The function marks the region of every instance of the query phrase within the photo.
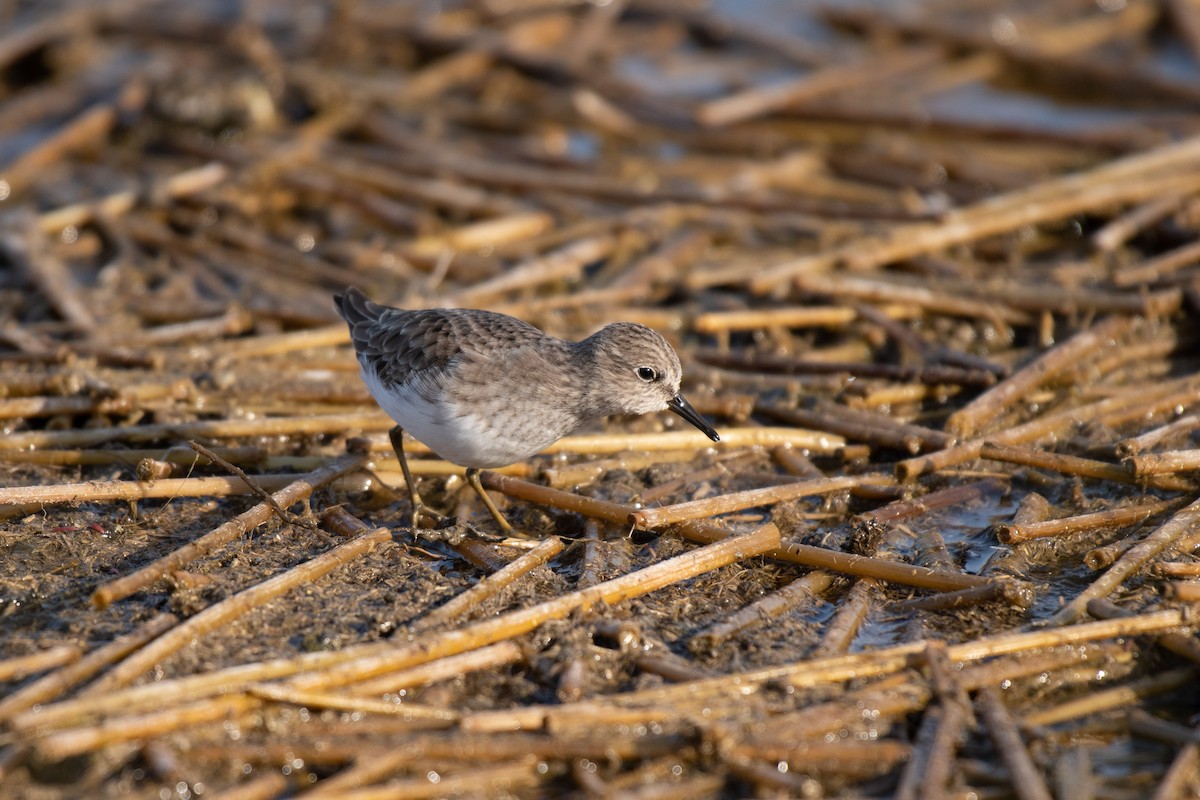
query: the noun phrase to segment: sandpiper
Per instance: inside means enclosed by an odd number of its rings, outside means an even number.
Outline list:
[[[465,309],[407,310],[375,304],[354,287],[334,297],[338,312],[348,324],[365,384],[381,408],[397,423],[389,433],[412,499],[414,529],[422,512],[430,513],[419,497],[403,451],[402,432],[406,430],[444,459],[466,468],[466,478],[506,535],[514,532],[480,484],[479,470],[513,464],[536,454],[588,421],[614,414],[639,414],[669,409],[718,442],[718,432],[679,394],[682,369],[676,352],[660,334],[638,323],[615,323],[576,343],[555,338],[516,318],[488,311]]]

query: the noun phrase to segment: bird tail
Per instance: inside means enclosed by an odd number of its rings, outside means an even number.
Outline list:
[[[372,302],[359,290],[351,285],[342,293],[334,296],[334,302],[339,315],[353,328],[357,323],[378,320],[385,308]]]

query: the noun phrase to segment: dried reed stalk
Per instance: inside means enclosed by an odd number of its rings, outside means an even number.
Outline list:
[[[156,616],[139,626],[133,631],[85,655],[80,659],[0,699],[0,721],[4,721],[21,712],[51,700],[143,646],[178,623],[178,618],[171,614],[165,613]]]
[[[1133,318],[1112,316],[1094,326],[1078,333],[1063,343],[1049,350],[951,415],[946,422],[946,428],[962,438],[973,437],[986,428],[990,423],[1006,414],[1014,403],[1022,400],[1032,391],[1067,369],[1073,368],[1099,350],[1112,346],[1134,328]]]
[[[587,609],[598,603],[613,604],[759,554],[778,545],[779,531],[769,523],[747,534],[735,536],[615,579],[549,600],[527,609],[512,612],[458,629],[431,634],[409,647],[391,648],[391,652],[369,655],[295,679],[292,685],[302,689],[320,689],[354,683],[381,674],[478,648],[520,635],[536,628],[547,621],[564,617],[578,609]]]
[[[257,708],[262,702],[241,694],[228,697],[201,701],[147,714],[126,716],[94,726],[84,727],[53,733],[34,741],[34,748],[40,756],[49,760],[60,760],[117,743],[151,738],[184,728],[224,719],[238,719]]]
[[[34,448],[92,447],[111,442],[176,441],[192,439],[235,438],[329,434],[341,434],[347,431],[380,431],[389,429],[395,424],[382,411],[364,413],[257,419],[233,419],[76,430],[52,431],[36,431],[8,434],[0,438],[0,450],[24,450]]]
[[[990,442],[985,442],[980,451],[980,458],[1021,464],[1051,470],[1065,474],[1131,484],[1137,483],[1147,485],[1153,488],[1175,491],[1186,491],[1194,486],[1191,482],[1167,475],[1140,476],[1128,467],[1081,457],[1024,448]]]
[[[883,475],[862,475],[836,478],[823,478],[755,489],[662,507],[633,511],[628,518],[629,524],[640,529],[651,530],[688,520],[703,519],[759,506],[770,506],[802,497],[829,494],[860,486],[890,486],[895,484],[894,478]]]
[[[348,685],[346,689],[347,694],[357,697],[365,697],[395,693],[405,689],[423,686],[463,676],[478,671],[497,668],[525,660],[525,654],[519,645],[511,641],[503,641],[496,644],[439,659],[420,665],[381,674],[371,679]]]
[[[1182,686],[1194,683],[1197,674],[1195,665],[1168,671],[1136,680],[1123,685],[1104,690],[1092,690],[1086,696],[1047,707],[1023,715],[1021,720],[1024,725],[1031,726],[1051,725],[1094,714],[1135,704],[1147,697],[1174,690]]]
[[[107,689],[125,685],[173,653],[203,639],[209,633],[256,608],[300,586],[313,581],[392,540],[391,530],[379,529],[355,538],[268,580],[246,589],[196,614],[126,660],[96,684]]]
[[[813,601],[831,585],[833,578],[828,573],[814,571],[792,581],[780,589],[747,606],[727,617],[694,634],[688,644],[689,649],[695,652],[711,651],[732,637],[769,622],[774,618],[793,611],[796,607]]]
[[[445,604],[431,611],[414,624],[414,630],[423,630],[451,622],[467,615],[471,610],[479,607],[515,581],[544,564],[563,550],[560,538],[552,537],[543,541],[527,553],[516,559],[499,571],[481,580],[472,587],[456,596]]]
[[[857,678],[890,674],[908,667],[914,657],[923,651],[925,643],[918,642],[877,649],[866,653],[803,661],[729,674],[714,678],[606,697],[606,702],[620,705],[659,704],[694,701],[715,696],[738,696],[747,694],[765,682],[786,680],[798,688],[816,686]],[[947,657],[954,661],[976,661],[996,656],[1132,635],[1169,631],[1186,624],[1184,614],[1177,610],[1164,610],[1118,619],[1081,623],[1061,628],[994,635],[948,646]]]
[[[1101,165],[1086,172],[1055,178],[983,201],[948,214],[936,223],[920,223],[898,227],[881,234],[777,265],[751,280],[750,287],[755,293],[766,293],[799,276],[827,270],[843,261],[861,271],[895,261],[910,258],[1041,222],[1055,220],[1093,208],[1108,207],[1115,203],[1137,203],[1166,194],[1194,191],[1200,184],[1190,170],[1200,159],[1200,138],[1193,137]]]
[[[998,524],[995,527],[999,540],[1007,545],[1038,538],[1062,536],[1103,529],[1117,529],[1138,523],[1163,512],[1181,507],[1187,500],[1168,500],[1135,504],[1110,510],[1038,522]]]
[[[75,645],[58,645],[36,653],[0,660],[0,680],[5,681],[19,680],[23,677],[77,662],[83,655],[81,648]]]
[[[1106,597],[1152,559],[1170,547],[1180,538],[1200,525],[1200,500],[1196,500],[1176,513],[1165,523],[1140,542],[1131,548],[1099,578],[1050,618],[1049,623],[1053,625],[1064,625],[1073,621],[1085,611],[1089,601]]]
[[[122,578],[104,584],[96,589],[92,596],[92,604],[98,608],[103,608],[140,590],[167,574],[233,540],[270,519],[276,506],[286,508],[311,495],[316,490],[343,475],[359,468],[367,461],[365,456],[351,454],[342,457],[290,483],[272,496],[274,503],[262,502],[202,537],[143,568]]]
[[[1052,800],[1051,795],[1041,776],[1014,720],[1008,711],[998,690],[992,687],[983,687],[977,694],[976,702],[994,743],[994,748],[1008,769],[1011,782],[1016,793],[1023,800]]]
[[[989,579],[957,572],[941,571],[879,559],[849,554],[792,542],[785,542],[767,553],[768,557],[842,573],[874,578],[943,591],[963,589],[988,583]],[[513,497],[547,505],[614,523],[625,523],[635,511],[627,506],[585,497],[491,473],[483,473],[483,483],[485,487]],[[675,526],[673,531],[690,540],[707,544],[721,540],[731,535],[727,529],[691,520]]]

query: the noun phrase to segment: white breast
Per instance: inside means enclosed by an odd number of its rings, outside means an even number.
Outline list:
[[[444,459],[464,467],[491,468],[506,466],[534,455],[547,447],[563,435],[552,426],[536,426],[505,424],[503,420],[489,419],[470,413],[440,397],[432,401],[409,386],[384,386],[372,370],[362,369],[363,380],[381,408],[404,430]]]

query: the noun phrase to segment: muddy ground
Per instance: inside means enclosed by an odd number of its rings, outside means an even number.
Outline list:
[[[355,797],[429,796],[1190,797],[1200,791],[1195,739],[1200,459],[1196,321],[1200,308],[1200,12],[1189,2],[820,4],[517,0],[433,3],[112,3],[0,3],[0,795],[7,797]],[[686,395],[723,435],[717,446],[670,414],[597,421],[545,454],[486,477],[489,490],[524,538],[504,539],[457,469],[412,444],[421,495],[450,521],[413,531],[404,481],[330,298],[350,284],[391,305],[495,308],[574,340],[621,319],[656,327],[680,350]]]

